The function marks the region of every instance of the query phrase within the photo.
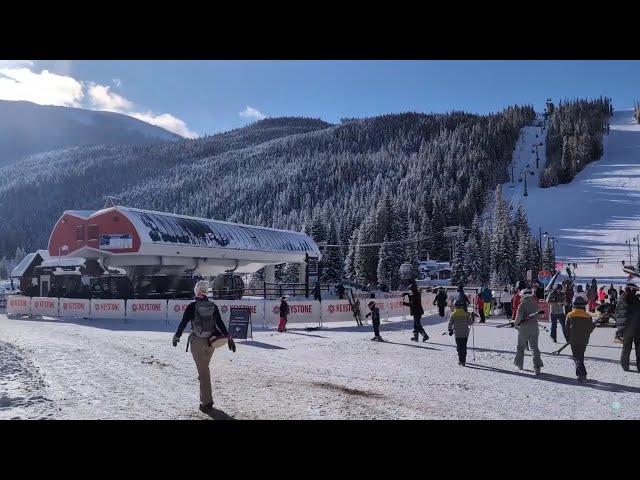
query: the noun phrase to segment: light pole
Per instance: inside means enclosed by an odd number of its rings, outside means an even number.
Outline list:
[[[526,176],[527,171],[525,171],[522,175],[524,179],[524,191],[523,196],[526,197],[528,196],[527,185],[527,174]]]
[[[632,238],[632,241],[636,242],[638,251],[637,260],[637,270],[639,270],[640,272],[640,235],[636,235],[636,236]]]
[[[548,235],[548,232],[542,232],[542,230],[540,226],[539,229],[539,242],[540,260],[540,269],[542,269],[542,234]]]
[[[627,240],[624,242],[628,245],[629,249],[629,263],[631,266],[632,262],[631,245],[631,240]]]

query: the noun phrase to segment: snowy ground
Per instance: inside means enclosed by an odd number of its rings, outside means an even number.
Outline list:
[[[524,127],[514,153],[516,185],[503,184],[504,197],[516,207],[519,202],[525,207],[532,231],[537,236],[540,227],[558,240],[556,255],[558,260],[578,263],[576,274],[580,279],[596,278],[621,284],[626,279],[621,268],[621,259],[628,263],[630,252],[635,265],[637,258],[637,241],[633,243],[632,238],[640,234],[640,125],[633,119],[633,111],[616,111],[610,121],[610,134],[604,136],[604,154],[601,159],[586,166],[571,183],[544,189],[538,187],[538,177],[544,165],[544,135],[539,127]],[[527,163],[535,170],[527,184],[528,196],[523,196],[524,183],[517,182],[518,173],[524,170]],[[538,147],[540,157],[539,168],[535,169],[535,143],[542,141],[543,145]],[[625,240],[632,240],[631,249],[626,245]]]
[[[622,371],[617,361],[621,346],[612,342],[613,329],[596,329],[586,355],[590,383],[577,385],[568,348],[558,357],[543,354],[545,375],[534,377],[530,356],[525,357],[525,372],[519,372],[512,363],[517,332],[509,328],[494,328],[505,319],[492,317],[487,324],[476,326],[476,361],[470,350],[467,367],[458,367],[454,339],[440,334],[446,330],[439,317],[431,316],[424,321],[431,338],[429,342],[411,343],[408,322],[396,321],[383,323],[382,334],[388,343],[371,342],[371,327],[356,328],[354,322],[329,324],[323,331],[305,331],[302,324],[293,324],[290,332],[256,331],[252,341],[240,341],[235,355],[225,348],[216,352],[212,366],[216,418],[259,419],[640,419],[640,373]],[[175,326],[146,321],[125,322],[115,321],[70,322],[10,319],[0,314],[0,418],[123,419],[207,419],[197,410],[198,392],[196,373],[190,353],[185,353],[184,339],[176,349],[169,343]],[[558,347],[541,331],[541,350],[548,353]]]

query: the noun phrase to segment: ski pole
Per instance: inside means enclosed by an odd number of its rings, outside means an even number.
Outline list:
[[[473,358],[474,362],[476,361],[475,352],[475,330],[474,328],[475,320],[472,316],[473,321],[472,324],[472,344]]]

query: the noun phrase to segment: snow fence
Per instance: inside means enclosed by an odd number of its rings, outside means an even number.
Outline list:
[[[131,319],[148,321],[177,322],[181,320],[185,310],[192,300],[115,299],[111,300],[95,299],[76,299],[14,296],[7,297],[7,315],[16,316],[124,320]],[[346,300],[334,299],[321,300],[288,300],[290,311],[287,322],[294,323],[319,323],[341,321],[349,321],[354,319],[350,302]],[[256,325],[270,326],[278,325],[280,300],[248,299],[240,300],[215,300],[223,320],[228,325],[231,307],[248,308],[251,312],[252,322]],[[369,292],[361,292],[356,294],[362,312],[369,312],[367,303],[373,299],[380,310],[382,319],[410,314],[407,307],[403,305],[403,296],[401,292],[376,292],[376,298],[370,298]],[[431,310],[435,294],[422,292],[422,302],[426,312]]]

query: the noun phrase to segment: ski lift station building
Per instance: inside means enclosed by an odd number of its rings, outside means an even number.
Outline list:
[[[119,206],[114,206],[97,211],[75,210],[65,211],[53,228],[49,241],[48,252],[51,257],[81,257],[87,259],[99,259],[104,267],[120,267],[133,274],[179,274],[185,271],[200,275],[211,276],[230,271],[238,273],[252,273],[264,267],[267,278],[273,275],[273,268],[276,264],[295,263],[305,266],[309,260],[321,258],[318,245],[305,233],[253,226]],[[307,268],[300,268],[300,273],[305,272]]]

